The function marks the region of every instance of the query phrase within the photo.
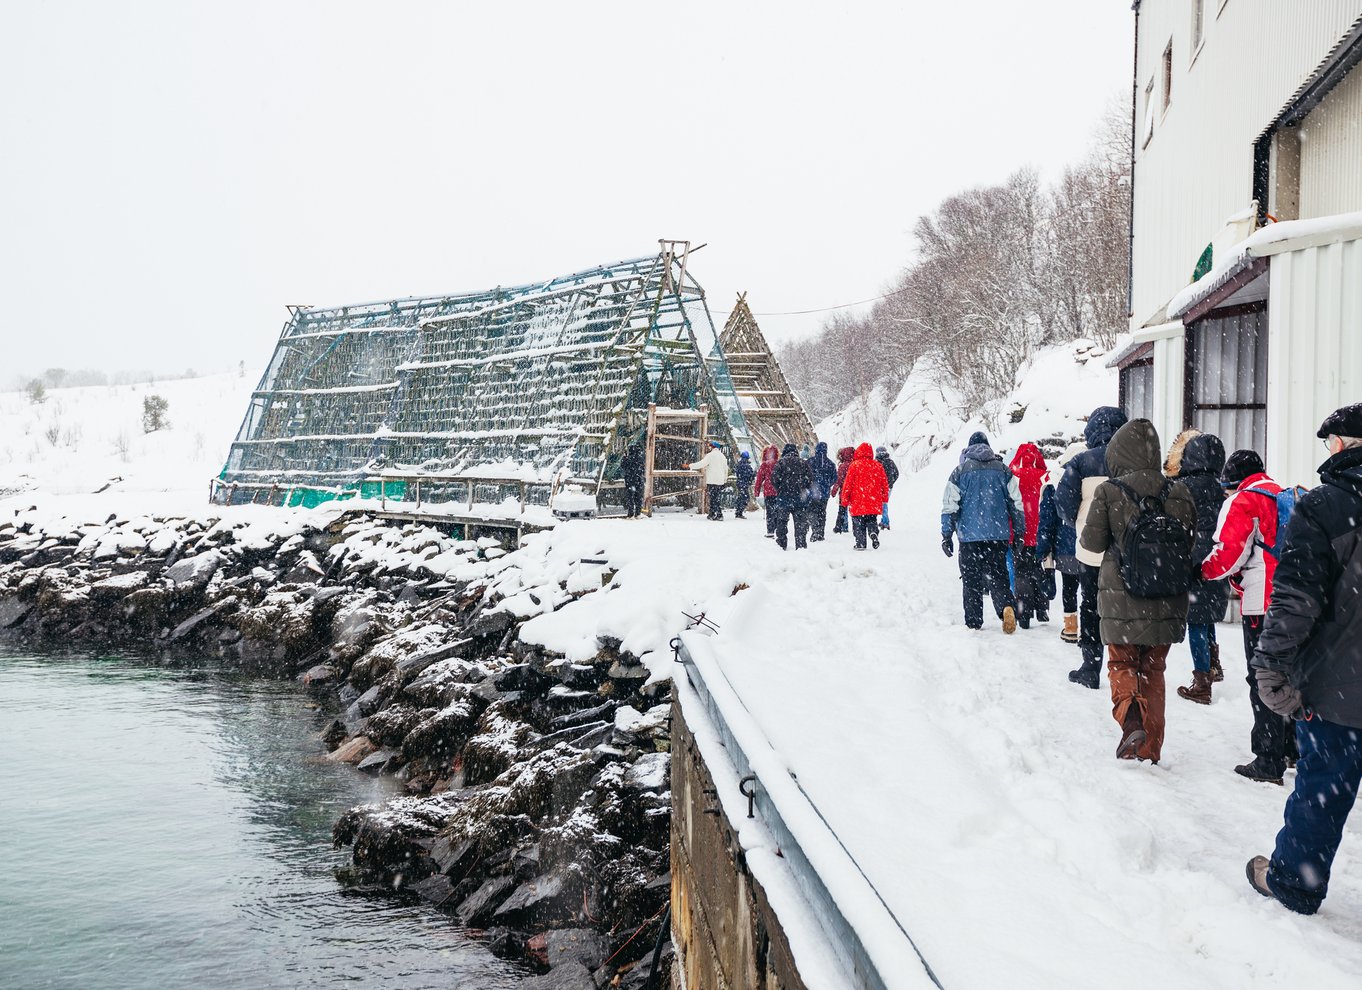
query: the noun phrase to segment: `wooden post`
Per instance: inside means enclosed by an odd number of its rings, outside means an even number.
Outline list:
[[[387,508],[386,503],[386,478],[380,478],[380,488],[381,510],[386,511]]]
[[[704,457],[708,446],[707,438],[708,416],[707,404],[702,403],[699,407],[699,457]],[[709,509],[708,502],[708,487],[703,477],[698,479],[699,495],[699,514],[708,514]]]
[[[656,403],[649,403],[646,429],[645,450],[645,481],[642,510],[644,514],[650,516],[652,509],[653,485],[653,473],[655,462],[655,453],[654,448],[656,437]]]

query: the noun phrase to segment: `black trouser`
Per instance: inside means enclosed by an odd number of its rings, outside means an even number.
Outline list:
[[[707,517],[710,519],[721,520],[723,519],[721,494],[723,486],[717,485],[707,484],[706,489],[709,508]]]
[[[1250,700],[1254,722],[1251,734],[1251,748],[1256,758],[1277,775],[1284,773],[1286,757],[1296,757],[1295,726],[1293,719],[1276,714],[1261,701],[1251,663],[1263,628],[1264,615],[1243,615],[1242,622],[1246,660],[1249,664],[1246,677],[1250,690]]]
[[[1034,615],[1042,615],[1048,612],[1049,599],[1044,572],[1034,547],[1016,546],[1014,552],[1015,592],[1018,604],[1018,618],[1029,620]]]
[[[834,533],[846,533],[849,529],[849,513],[847,507],[839,504],[836,520],[833,530]]]
[[[1078,612],[1078,602],[1080,583],[1079,576],[1065,572],[1061,572],[1062,600],[1062,606],[1065,614],[1073,614]]]
[[[807,509],[811,539],[815,541],[821,541],[825,539],[827,515],[827,498],[814,498],[810,502]]]
[[[736,493],[735,510],[735,518],[744,518],[747,507],[751,499],[751,490],[747,487],[739,486]]]
[[[1083,564],[1079,578],[1081,593],[1081,603],[1079,611],[1080,625],[1079,645],[1082,651],[1084,663],[1100,665],[1104,653],[1100,630],[1100,619],[1098,613],[1098,582],[1099,568]]]
[[[851,515],[852,528],[856,547],[863,550],[866,546],[867,535],[873,544],[878,546],[879,528],[879,522],[878,513],[869,515]]]
[[[773,507],[775,540],[782,549],[786,549],[788,541],[788,524],[792,519],[794,531],[796,549],[807,548],[808,514],[804,507],[794,508],[778,503]]]
[[[642,487],[633,487],[626,485],[624,492],[624,503],[625,515],[627,518],[639,515],[642,509],[643,491]]]
[[[1015,609],[1016,603],[1010,586],[1006,561],[1008,541],[962,541],[959,551],[959,565],[962,582],[965,624],[970,628],[983,628],[983,595],[988,590],[995,611],[1000,617],[1007,606]]]
[[[767,534],[774,534],[776,530],[776,511],[777,507],[773,496],[763,496],[763,503]]]

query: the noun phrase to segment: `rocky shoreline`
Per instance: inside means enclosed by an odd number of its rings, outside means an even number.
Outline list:
[[[262,675],[296,677],[339,713],[323,733],[330,759],[401,780],[405,795],[384,804],[352,808],[334,825],[335,842],[351,847],[353,864],[346,881],[362,888],[425,898],[468,929],[485,929],[493,952],[528,962],[544,972],[524,985],[541,988],[646,987],[670,892],[669,687],[615,639],[600,637],[589,662],[577,662],[520,636],[526,622],[609,587],[615,574],[603,559],[581,560],[564,574],[523,550],[509,554],[493,540],[460,541],[426,525],[386,525],[362,514],[226,511],[194,518],[110,517],[97,521],[43,516],[35,507],[0,522],[0,635],[11,645],[153,650],[168,658],[207,655]]]

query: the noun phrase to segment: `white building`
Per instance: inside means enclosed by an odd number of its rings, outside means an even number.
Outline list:
[[[1268,470],[1283,482],[1315,484],[1314,469],[1325,455],[1313,432],[1329,410],[1362,399],[1362,71],[1351,71],[1362,58],[1362,0],[1136,0],[1135,92],[1131,283],[1131,336],[1111,359],[1121,369],[1121,402],[1128,414],[1152,418],[1166,442],[1189,425],[1222,436],[1228,450],[1249,446],[1265,454]]]

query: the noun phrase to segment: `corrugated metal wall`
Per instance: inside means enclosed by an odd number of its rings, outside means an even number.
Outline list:
[[[1300,196],[1302,219],[1362,210],[1362,69],[1354,69],[1309,115],[1300,128],[1301,152]]]
[[[1228,216],[1246,207],[1252,197],[1253,142],[1362,12],[1362,0],[1228,0],[1222,9],[1218,0],[1205,0],[1204,45],[1194,59],[1190,47],[1193,5],[1185,0],[1144,0],[1139,13],[1138,116],[1144,118],[1144,85],[1154,79],[1155,119],[1152,140],[1136,151],[1133,280],[1134,326],[1145,325],[1189,280],[1198,256]],[[1162,111],[1162,59],[1170,38],[1173,46],[1171,104]]]
[[[1362,400],[1362,241],[1348,241],[1276,255],[1271,262],[1268,331],[1268,427],[1266,466],[1280,482],[1313,486],[1319,482],[1315,470],[1327,454],[1314,433],[1325,416],[1337,407]]]
[[[1165,451],[1182,428],[1184,384],[1185,339],[1181,334],[1154,341],[1154,413],[1152,419],[1158,431]]]

